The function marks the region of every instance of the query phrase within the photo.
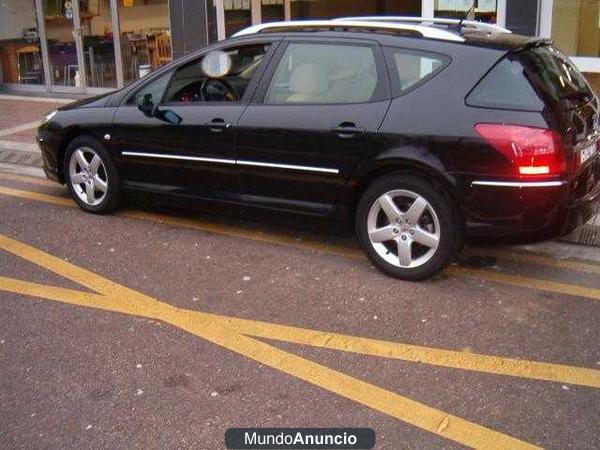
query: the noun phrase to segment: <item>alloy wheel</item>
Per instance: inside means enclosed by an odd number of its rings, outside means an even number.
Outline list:
[[[108,190],[108,178],[106,169],[100,156],[92,149],[88,147],[80,147],[75,150],[70,157],[69,166],[69,177],[73,190],[79,199],[88,205],[93,206],[99,205],[106,197]]]
[[[393,190],[378,197],[369,210],[367,221],[368,237],[373,248],[381,258],[393,266],[403,268],[416,268],[426,263],[433,257],[440,243],[440,226],[438,217],[433,207],[425,198],[414,192],[406,190]]]

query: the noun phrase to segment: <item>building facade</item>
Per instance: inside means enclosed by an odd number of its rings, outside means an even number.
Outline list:
[[[537,35],[554,39],[557,46],[570,56],[596,89],[600,88],[600,0],[287,0],[0,0],[0,80],[5,91],[73,93],[98,93],[124,86],[148,72],[207,44],[226,38],[241,29],[254,24],[284,20],[324,19],[345,16],[378,15],[398,15],[432,17],[464,17],[471,8],[476,19],[501,25],[521,34]]]

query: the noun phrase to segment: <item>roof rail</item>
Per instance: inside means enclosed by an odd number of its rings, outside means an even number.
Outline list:
[[[303,31],[311,29],[316,30],[354,29],[359,30],[381,30],[394,32],[395,31],[400,32],[404,31],[416,33],[425,38],[436,39],[459,42],[464,42],[463,38],[455,33],[449,31],[431,27],[414,24],[396,23],[372,20],[365,21],[359,20],[308,20],[304,21],[291,21],[273,22],[256,25],[249,27],[235,33],[232,37],[235,37],[254,34],[266,31]]]
[[[509,30],[496,24],[490,24],[477,21],[446,18],[430,18],[407,16],[367,16],[363,17],[345,17],[334,19],[332,21],[341,22],[350,22],[357,21],[370,22],[409,23],[415,23],[436,25],[436,24],[452,26],[458,26],[469,29],[491,33],[513,33]]]

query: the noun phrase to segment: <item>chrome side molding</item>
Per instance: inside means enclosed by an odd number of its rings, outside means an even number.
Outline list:
[[[337,169],[309,166],[282,164],[243,160],[225,159],[201,157],[182,155],[174,155],[158,153],[124,151],[121,155],[128,157],[138,157],[164,159],[189,161],[214,163],[219,164],[234,164],[246,166],[264,167],[287,170],[293,170],[320,173],[326,173],[335,175],[339,174],[339,170]]]

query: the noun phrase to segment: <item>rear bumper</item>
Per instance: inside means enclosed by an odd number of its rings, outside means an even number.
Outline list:
[[[464,179],[464,215],[466,219],[467,237],[471,240],[479,241],[516,242],[520,243],[541,241],[564,236],[587,222],[600,211],[600,155],[586,169],[571,180],[555,180],[548,182],[522,182],[498,180]]]

